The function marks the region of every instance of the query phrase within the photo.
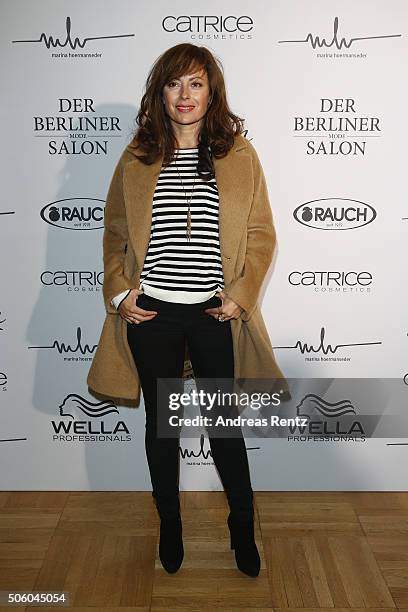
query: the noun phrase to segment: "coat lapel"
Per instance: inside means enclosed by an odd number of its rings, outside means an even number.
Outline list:
[[[228,259],[233,259],[238,250],[238,246],[242,233],[246,226],[253,188],[250,158],[245,151],[237,152],[246,147],[243,136],[234,146],[224,158],[214,158],[214,166],[219,198],[219,230],[221,254]],[[153,197],[162,164],[163,155],[151,165],[146,165],[135,159],[126,164],[124,170],[124,193],[130,239],[139,269],[142,269],[149,242],[152,218],[152,207]]]
[[[162,164],[162,156],[157,161],[150,165],[146,165],[138,160],[131,161],[124,167],[124,194],[127,216],[129,232],[129,238],[135,254],[136,261],[140,270],[142,270],[149,240],[152,218],[152,207],[153,197]]]
[[[236,256],[242,233],[245,229],[251,202],[252,186],[252,178],[250,170],[250,158],[244,151],[238,153],[236,149],[231,149],[226,157],[214,160],[214,167],[219,196],[219,227],[220,247],[222,256],[233,261]]]

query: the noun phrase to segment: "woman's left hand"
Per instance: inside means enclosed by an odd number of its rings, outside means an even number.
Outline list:
[[[240,316],[243,311],[243,309],[230,298],[227,295],[223,290],[214,294],[221,298],[222,302],[222,305],[218,307],[205,309],[205,312],[213,317],[218,320],[220,314],[222,315],[224,321],[228,320],[232,318],[236,319],[240,317]]]

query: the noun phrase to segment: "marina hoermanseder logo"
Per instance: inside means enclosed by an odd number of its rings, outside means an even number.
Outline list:
[[[135,37],[134,33],[111,34],[97,35],[87,35],[82,37],[73,34],[72,29],[71,18],[67,15],[65,23],[65,34],[61,36],[44,32],[40,33],[37,38],[29,38],[12,40],[11,43],[16,43],[30,45],[41,45],[50,50],[63,50],[66,52],[52,53],[52,58],[84,58],[88,57],[97,58],[103,57],[101,52],[95,52],[95,41],[98,41],[99,49],[103,41],[108,40],[116,40],[126,38]],[[81,51],[90,44],[90,52],[86,53]]]
[[[359,49],[364,43],[364,49],[374,41],[384,41],[384,39],[397,38],[401,38],[402,34],[389,33],[373,34],[369,33],[357,36],[353,35],[348,37],[339,35],[339,19],[336,15],[333,22],[333,34],[326,38],[319,34],[309,32],[302,38],[294,38],[278,41],[279,44],[289,44],[310,46],[313,50],[317,49],[330,50],[333,56],[341,57],[343,53],[336,53],[344,50],[348,51],[352,46],[356,47],[360,42]],[[354,57],[350,52],[350,57]],[[328,54],[320,54],[327,56]]]

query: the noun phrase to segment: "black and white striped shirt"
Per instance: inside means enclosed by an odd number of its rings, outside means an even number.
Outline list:
[[[224,287],[224,283],[219,241],[218,211],[219,201],[217,185],[214,178],[207,182],[197,174],[190,203],[191,219],[191,239],[187,242],[186,233],[188,202],[192,190],[198,157],[198,148],[175,149],[175,156],[168,167],[162,167],[153,197],[151,230],[148,248],[140,278],[140,286],[147,295],[163,300],[186,303],[195,303],[207,300]]]
[[[140,279],[140,288],[148,295],[162,300],[183,303],[196,303],[205,301],[224,288],[224,283],[219,240],[219,196],[215,178],[205,182],[197,173],[192,197],[190,201],[191,220],[191,239],[187,242],[186,233],[188,202],[192,190],[198,157],[198,147],[187,149],[175,149],[175,156],[167,167],[162,167],[153,197],[152,210],[152,223],[148,247]],[[112,303],[117,308],[130,289],[113,298]]]

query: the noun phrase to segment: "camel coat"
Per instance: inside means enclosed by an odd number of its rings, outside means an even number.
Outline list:
[[[268,378],[272,380],[273,391],[288,390],[288,384],[275,359],[266,327],[257,302],[262,283],[271,263],[276,243],[276,237],[264,174],[255,147],[242,135],[236,135],[233,147],[223,159],[213,159],[219,195],[219,232],[224,280],[225,293],[244,309],[239,319],[230,319],[233,340],[234,358],[234,379]],[[135,157],[135,146],[131,143],[124,150],[115,169],[106,200],[103,242],[104,273],[103,292],[106,314],[99,342],[87,378],[90,390],[105,396],[140,401],[140,385],[137,371],[127,339],[127,324],[110,303],[112,298],[128,288],[139,288],[139,280],[148,246],[151,228],[153,195],[162,164],[162,157],[149,167]]]

